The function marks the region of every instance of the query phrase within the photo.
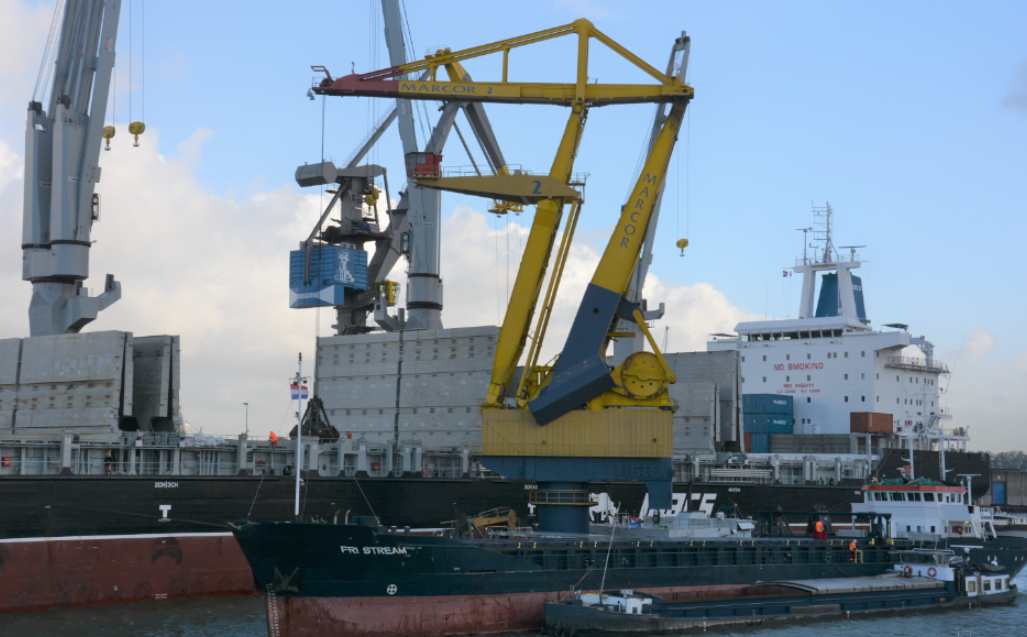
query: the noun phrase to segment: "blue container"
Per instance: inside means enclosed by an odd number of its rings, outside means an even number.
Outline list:
[[[290,251],[290,308],[298,308],[344,305],[346,290],[362,291],[367,289],[367,253],[362,250],[333,246],[313,247],[310,256],[310,276],[308,281],[304,284],[305,264],[305,250]]]
[[[751,453],[770,453],[770,434],[753,434],[751,438]]]
[[[792,416],[794,411],[794,399],[792,395],[778,394],[743,394],[743,414],[776,414]]]
[[[751,414],[745,413],[743,420],[744,433],[759,434],[791,434],[793,427],[793,417],[773,414]]]

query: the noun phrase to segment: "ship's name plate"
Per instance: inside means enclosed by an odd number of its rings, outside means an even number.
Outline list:
[[[163,488],[168,489],[178,488],[178,483],[169,481],[158,481],[154,483],[154,487],[159,489]]]
[[[407,549],[403,547],[361,547],[363,548],[348,546],[340,546],[342,554],[353,554],[358,555],[362,553],[365,555],[408,555]]]

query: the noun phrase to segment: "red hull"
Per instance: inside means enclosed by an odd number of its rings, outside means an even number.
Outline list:
[[[248,563],[233,536],[227,533],[124,536],[11,540],[0,541],[0,613],[30,612],[55,608],[67,608],[215,596],[250,594],[254,592],[253,578]]]
[[[436,637],[446,635],[541,630],[543,623],[543,602],[558,601],[571,596],[571,592],[547,592],[491,595],[400,597],[327,598],[267,596],[268,637]],[[680,587],[645,590],[667,600],[705,598],[737,595],[748,585]]]

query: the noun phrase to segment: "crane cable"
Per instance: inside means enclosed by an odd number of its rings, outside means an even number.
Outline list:
[[[59,18],[62,14],[61,8],[64,4],[64,0],[58,0],[55,6],[47,39],[32,96],[34,101],[42,102],[47,90],[53,70],[54,64],[54,57],[57,53],[54,46],[55,42],[55,34],[58,28],[58,24],[63,21]],[[40,87],[42,85],[42,93],[39,93]]]

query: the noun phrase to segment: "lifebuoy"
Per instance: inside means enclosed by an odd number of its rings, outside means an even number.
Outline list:
[[[903,570],[907,575],[911,575],[913,570],[911,566],[907,565],[906,565]]]
[[[930,567],[927,572],[930,577],[932,577],[936,576],[937,572],[935,568],[934,567]]]
[[[422,476],[426,478],[431,477],[432,473],[432,470],[430,466],[426,465],[422,467]]]

